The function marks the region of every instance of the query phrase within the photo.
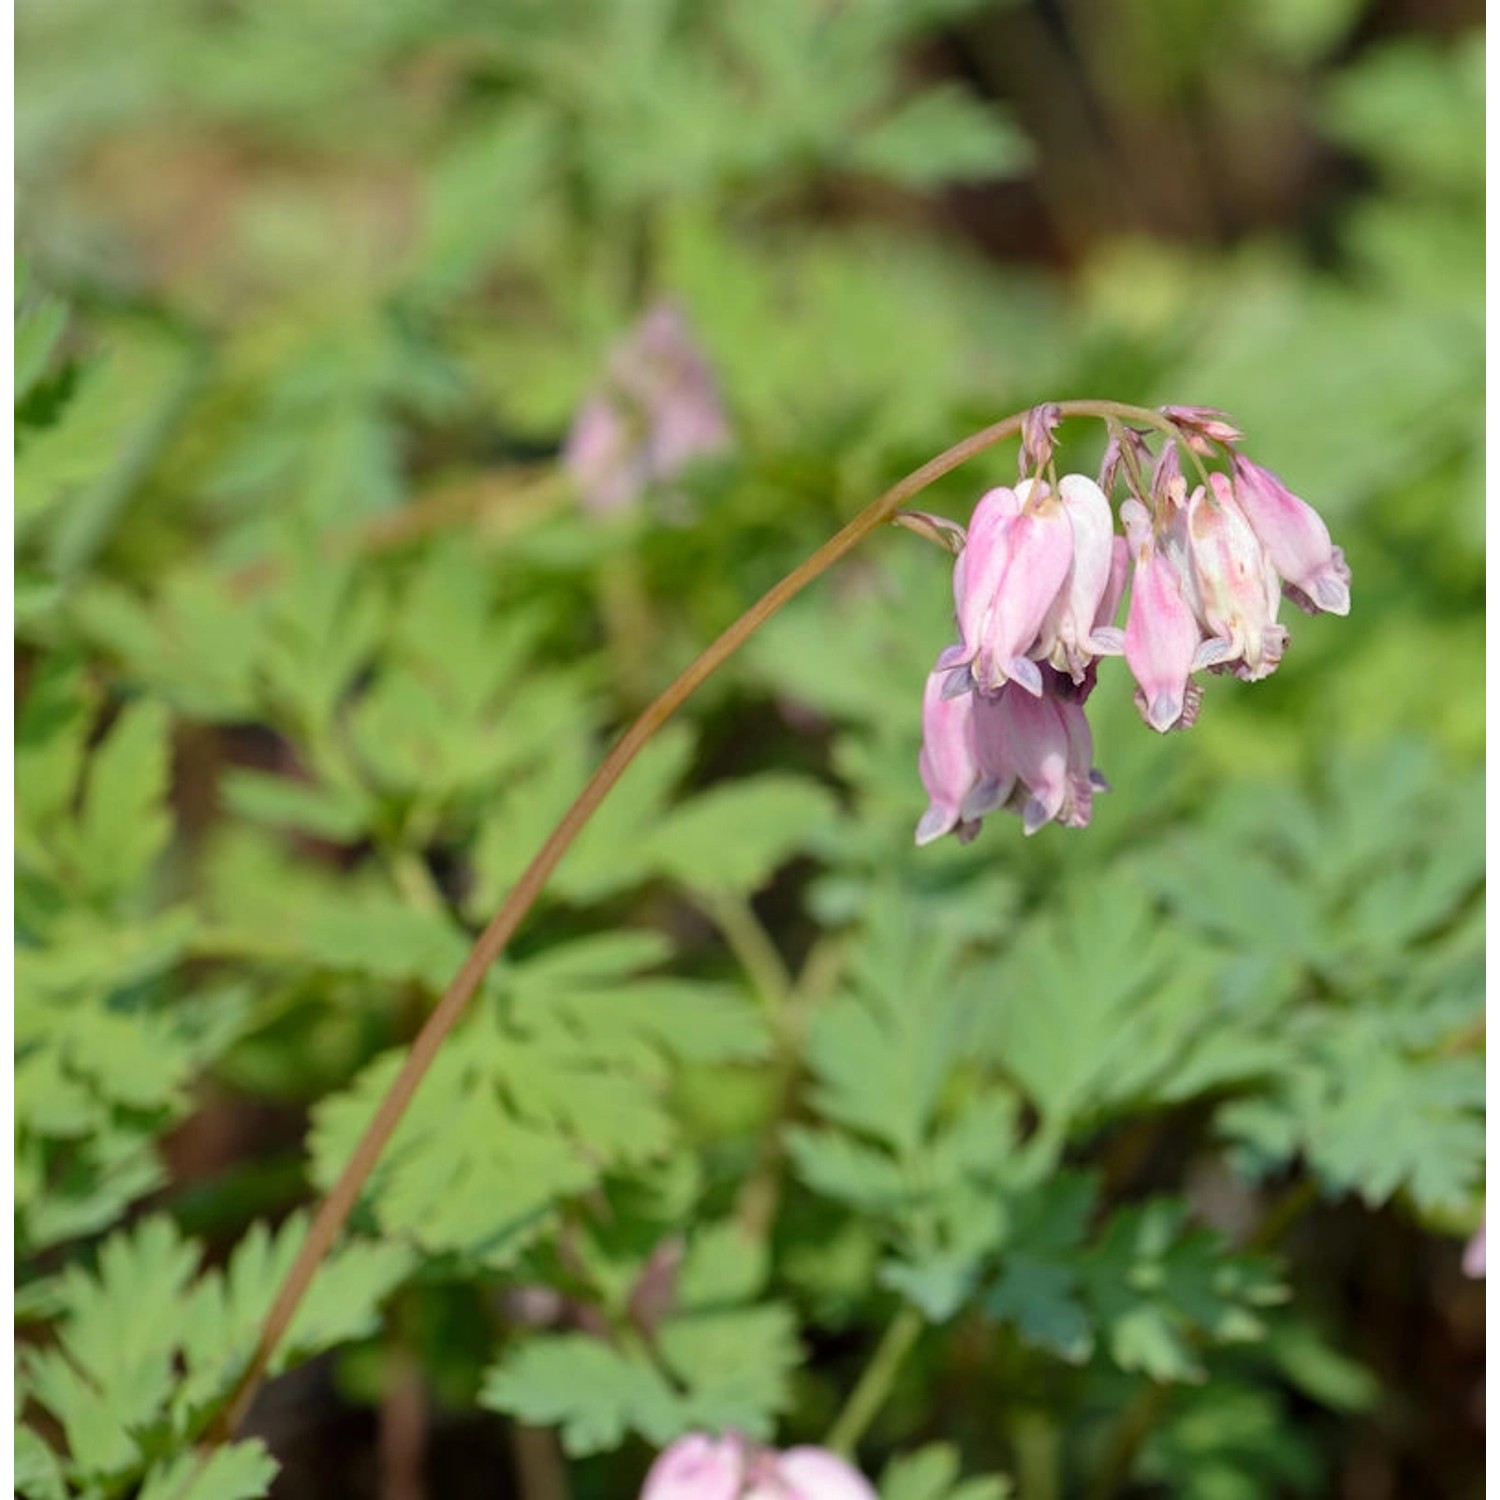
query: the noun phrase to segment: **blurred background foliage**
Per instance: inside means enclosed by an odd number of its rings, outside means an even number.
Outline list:
[[[1457,1266],[1482,1209],[1481,779],[1482,51],[1477,4],[1410,0],[298,0],[39,0],[18,7],[16,380],[18,1484],[26,1495],[247,1497],[313,1495],[630,1495],[654,1447],[692,1426],[817,1442],[903,1307],[923,1331],[860,1450],[887,1497],[1476,1495],[1480,1488],[1482,1291]],[[1113,669],[1093,699],[1097,755],[1115,787],[1086,833],[991,828],[976,846],[913,850],[920,684],[951,626],[945,562],[903,533],[880,538],[777,618],[632,768],[493,975],[386,1156],[240,1441],[195,1470],[188,1446],[219,1410],[302,1230],[411,1036],[488,915],[626,718],[753,598],[884,485],[979,424],[1066,395],[1218,404],[1329,522],[1354,568],[1353,616],[1298,621],[1283,669],[1255,689],[1216,678],[1191,735],[1151,737]],[[663,300],[682,311],[724,395],[733,447],[613,515],[583,507],[557,452],[621,338]],[[925,503],[959,518],[1012,461],[1002,450],[940,484]],[[1099,442],[1064,429],[1074,463],[1095,464]]]

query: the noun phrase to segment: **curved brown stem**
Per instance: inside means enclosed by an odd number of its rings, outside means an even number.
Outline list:
[[[1020,412],[972,434],[895,484],[759,599],[651,702],[610,751],[531,862],[474,945],[462,967],[414,1040],[400,1069],[331,1190],[317,1210],[306,1239],[271,1305],[253,1355],[208,1439],[212,1444],[226,1442],[243,1420],[273,1356],[319,1266],[354,1207],[359,1194],[439,1050],[492,965],[521,923],[570,845],[637,754],[694,691],[768,619],[927,486],[986,449],[1019,433],[1025,414]],[[1061,416],[1116,418],[1152,425],[1175,437],[1177,429],[1157,412],[1106,401],[1060,402]]]

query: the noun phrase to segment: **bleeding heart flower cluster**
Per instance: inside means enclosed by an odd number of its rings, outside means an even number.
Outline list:
[[[799,1446],[781,1452],[751,1443],[735,1433],[719,1439],[695,1432],[677,1440],[661,1453],[648,1474],[639,1500],[877,1500],[876,1491],[859,1472],[839,1456],[817,1446]]]
[[[959,642],[943,650],[925,686],[920,773],[930,802],[915,831],[920,845],[952,832],[967,842],[986,814],[1002,807],[1019,813],[1028,836],[1051,821],[1078,828],[1090,822],[1093,794],[1109,786],[1092,762],[1093,742],[1084,709],[1100,657],[1122,654],[1137,683],[1136,702],[1147,724],[1160,733],[1194,723],[1202,692],[1191,678],[1200,669],[1255,681],[1275,671],[1289,638],[1277,616],[1283,594],[1309,613],[1348,614],[1350,571],[1320,516],[1270,472],[1237,452],[1241,435],[1222,413],[1192,406],[1161,409],[1173,435],[1155,459],[1138,429],[1116,425],[1099,479],[1051,472],[1053,408],[1031,413],[1023,431],[1022,465],[1032,476],[981,497],[959,547],[952,578]],[[1185,445],[1203,481],[1188,491],[1178,447]],[[1129,491],[1119,510],[1124,535],[1116,534],[1111,496],[1118,482]],[[1124,628],[1114,623],[1129,585]]]

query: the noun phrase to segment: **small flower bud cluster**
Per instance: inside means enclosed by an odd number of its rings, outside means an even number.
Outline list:
[[[825,1449],[811,1446],[795,1447],[782,1452],[754,1445],[734,1433],[718,1440],[700,1432],[681,1437],[661,1453],[648,1474],[639,1500],[878,1500],[874,1489],[852,1465]]]
[[[723,452],[730,446],[731,434],[719,392],[705,358],[680,310],[663,302],[652,308],[610,355],[605,383],[579,408],[563,448],[562,459],[586,508],[599,514],[628,510],[654,485],[672,481],[695,460]]]
[[[1099,484],[1078,473],[991,490],[978,501],[954,566],[953,587],[959,642],[941,652],[924,693],[921,774],[930,802],[915,832],[920,845],[953,831],[963,842],[974,836],[984,815],[1001,807],[1019,813],[1028,836],[1052,820],[1074,828],[1088,825],[1094,792],[1108,788],[1092,761],[1092,738],[1084,710],[1101,656],[1123,655],[1137,683],[1136,703],[1147,724],[1160,733],[1194,723],[1202,694],[1192,675],[1202,669],[1255,681],[1275,671],[1289,638],[1277,615],[1283,595],[1308,612],[1348,613],[1350,571],[1320,516],[1271,473],[1234,450],[1242,435],[1223,414],[1201,406],[1162,409],[1196,462],[1221,455],[1227,465],[1189,491],[1175,441],[1168,441],[1153,462],[1141,433],[1122,428],[1110,439]],[[1043,408],[1023,429],[1033,459],[1050,452],[1056,408]],[[1130,493],[1119,509],[1124,536],[1116,534],[1109,492],[1121,481]],[[1128,582],[1130,596],[1123,629],[1115,623]]]

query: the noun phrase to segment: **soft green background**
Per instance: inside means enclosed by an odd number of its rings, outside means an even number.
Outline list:
[[[286,1464],[277,1494],[388,1493],[551,1495],[564,1454],[578,1496],[632,1495],[652,1449],[689,1427],[735,1427],[783,1444],[821,1439],[903,1305],[924,1328],[858,1453],[888,1499],[1158,1495],[1478,1494],[1481,1294],[1456,1265],[1482,1210],[1481,781],[1482,43],[1462,5],[1391,17],[1357,0],[1099,0],[1050,8],[953,0],[509,0],[32,2],[19,7],[17,377],[17,1196],[22,1490],[28,1495],[252,1497]],[[221,1404],[302,1228],[299,1210],[336,1172],[398,1055],[488,915],[627,716],[738,612],[884,485],[975,427],[1036,401],[1073,396],[1218,404],[1328,521],[1354,569],[1350,618],[1290,616],[1292,649],[1264,684],[1209,678],[1200,724],[1163,740],[1141,726],[1118,664],[1090,703],[1098,760],[1114,786],[1084,833],[991,820],[977,844],[913,850],[920,685],[952,626],[945,559],[904,532],[880,536],[771,624],[642,758],[563,867],[418,1099],[310,1301],[250,1438],[192,1476],[188,1446]],[[586,515],[555,459],[612,346],[662,297],[683,308],[724,391],[735,449],[625,516]],[[959,518],[1015,461],[1005,448],[940,484],[922,503]],[[1080,425],[1065,455],[1091,467],[1100,441]]]

